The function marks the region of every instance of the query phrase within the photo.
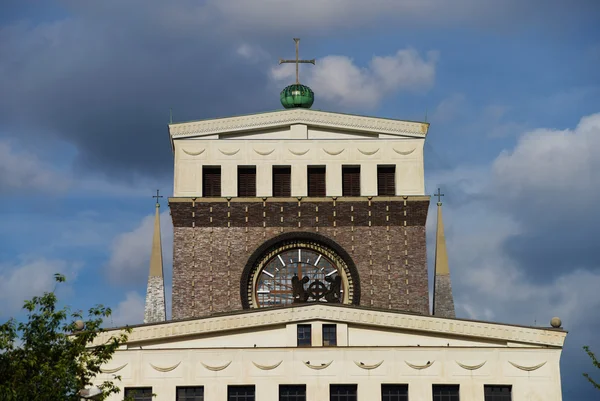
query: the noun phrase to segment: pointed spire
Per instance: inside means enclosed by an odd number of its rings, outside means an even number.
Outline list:
[[[144,323],[151,323],[165,321],[166,319],[165,293],[164,288],[163,265],[160,225],[160,209],[159,198],[162,198],[157,189],[156,202],[154,228],[151,253],[149,274],[146,298],[144,318]]]
[[[455,312],[449,268],[443,220],[441,196],[444,196],[438,187],[438,193],[434,195],[438,197],[437,208],[437,220],[436,239],[435,262],[434,291],[433,298],[433,309],[432,314],[435,316],[455,318]]]

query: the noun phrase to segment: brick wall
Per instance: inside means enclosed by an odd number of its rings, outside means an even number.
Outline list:
[[[394,197],[369,200],[365,198],[330,199],[324,198],[299,201],[292,199],[262,201],[258,199],[203,199],[199,202],[181,198],[171,199],[170,205],[174,228],[173,293],[172,314],[174,320],[242,309],[240,283],[244,267],[254,250],[266,241],[283,233],[298,231],[318,233],[331,239],[344,248],[353,260],[358,270],[361,290],[360,305],[370,307],[401,310],[429,314],[429,307],[425,225],[429,203],[428,198]]]

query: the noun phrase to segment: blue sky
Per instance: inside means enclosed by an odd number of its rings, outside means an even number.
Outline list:
[[[300,57],[317,59],[317,66],[303,66],[300,79],[315,90],[317,109],[413,120],[427,119],[432,124],[426,144],[426,186],[429,194],[442,187],[453,284],[459,317],[546,326],[552,316],[560,316],[569,332],[562,362],[564,400],[594,400],[595,392],[580,374],[594,369],[580,347],[587,343],[600,354],[600,265],[596,251],[600,190],[600,31],[600,6],[593,1],[439,0],[405,1],[205,1],[52,1],[2,0],[0,20],[0,320],[19,315],[23,299],[54,287],[52,273],[65,272],[69,281],[60,293],[65,302],[82,310],[99,302],[114,308],[113,325],[138,322],[142,319],[155,188],[169,196],[172,186],[172,159],[166,126],[172,106],[175,122],[280,109],[278,91],[293,80],[290,66],[278,67],[277,58],[294,56],[292,37],[301,36]],[[162,214],[165,261],[171,261],[171,228],[165,203]],[[433,219],[429,219],[429,245],[433,246]],[[167,278],[171,273],[170,263],[165,264]]]

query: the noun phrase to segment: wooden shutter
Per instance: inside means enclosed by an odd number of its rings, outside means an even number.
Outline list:
[[[380,196],[395,196],[395,166],[378,166],[377,172],[378,194]]]
[[[291,166],[273,166],[273,197],[291,197]]]
[[[242,167],[241,165],[238,169],[238,197],[256,197],[256,166],[248,166]]]
[[[342,190],[343,196],[360,196],[360,166],[342,166]]]
[[[221,197],[221,166],[203,166],[203,197]]]
[[[322,197],[326,196],[326,180],[325,167],[308,167],[308,197]]]

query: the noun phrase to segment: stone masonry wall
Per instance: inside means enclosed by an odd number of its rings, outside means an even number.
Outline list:
[[[455,308],[453,299],[450,275],[436,275],[434,278],[434,283],[433,314],[440,317],[455,318]]]
[[[144,316],[144,323],[149,323],[162,322],[166,320],[165,294],[164,291],[164,282],[163,277],[155,276],[150,276],[148,282]]]
[[[240,283],[243,269],[254,250],[267,240],[283,233],[296,231],[315,232],[330,238],[344,248],[352,258],[358,269],[361,289],[361,306],[399,310],[429,314],[429,308],[425,224],[429,203],[428,199],[412,200],[399,197],[386,200],[373,200],[361,199],[344,201],[327,199],[304,201],[232,201],[203,199],[199,202],[178,199],[170,203],[174,229],[173,292],[173,319],[204,316],[214,313],[241,310]]]

